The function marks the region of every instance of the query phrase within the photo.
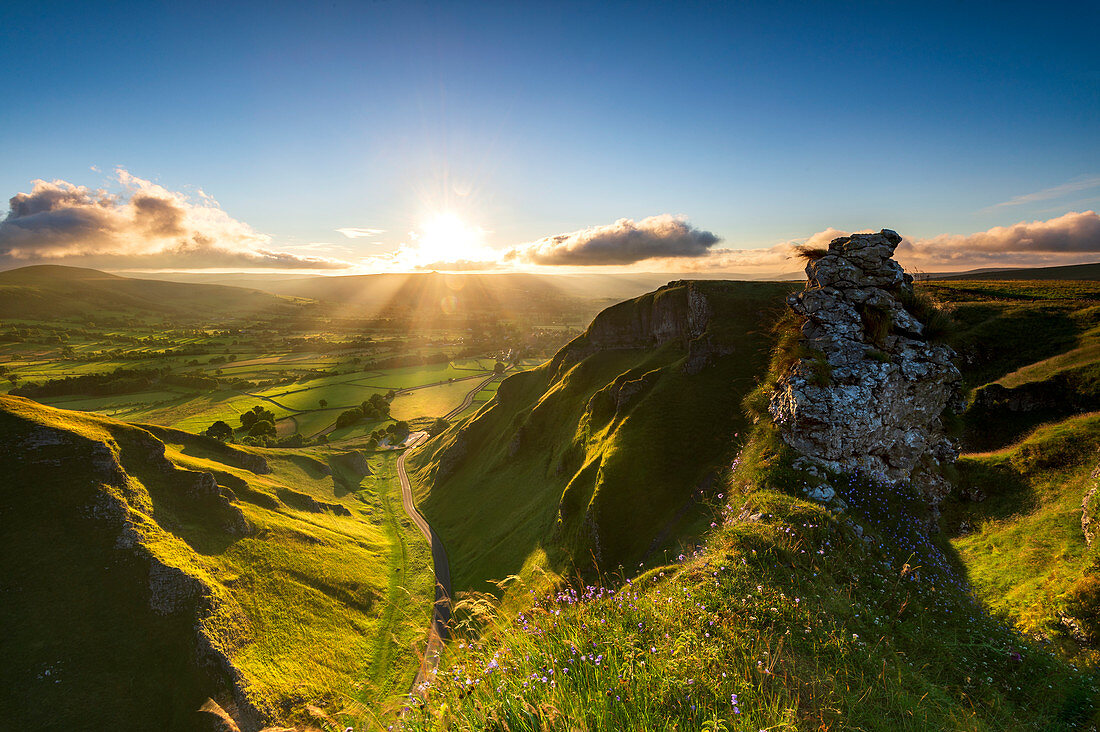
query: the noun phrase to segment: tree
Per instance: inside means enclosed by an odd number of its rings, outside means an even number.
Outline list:
[[[498,375],[502,374],[506,370],[506,366],[502,361],[497,361],[494,366],[494,373]]]
[[[276,436],[276,429],[273,422],[266,419],[258,419],[249,429],[248,433],[250,437]]]
[[[361,421],[363,417],[363,411],[359,408],[352,408],[341,413],[337,418],[335,424],[337,429],[353,425]]]
[[[435,420],[427,430],[428,434],[433,437],[446,430],[451,424],[444,418],[440,417]]]
[[[328,405],[328,401],[323,398],[319,400],[319,404],[322,409],[326,408]]]
[[[242,425],[245,429],[250,430],[255,423],[259,421],[268,421],[274,424],[275,418],[275,414],[261,406],[257,405],[252,410],[242,413],[240,418]]]
[[[207,436],[222,440],[228,439],[233,433],[232,427],[224,421],[218,420],[208,427],[205,433]]]

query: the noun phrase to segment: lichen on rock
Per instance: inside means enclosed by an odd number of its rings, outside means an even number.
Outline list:
[[[944,432],[941,416],[946,408],[961,408],[959,392],[960,373],[952,362],[956,354],[948,345],[928,340],[925,325],[906,306],[915,302],[911,278],[892,257],[902,237],[886,228],[877,234],[857,234],[832,240],[827,251],[808,262],[806,289],[788,296],[787,303],[801,322],[800,351],[771,393],[768,409],[785,443],[811,463],[836,473],[860,473],[891,482],[909,481],[927,497],[933,510],[950,490],[950,483],[939,474],[939,465],[956,460],[957,448]]]

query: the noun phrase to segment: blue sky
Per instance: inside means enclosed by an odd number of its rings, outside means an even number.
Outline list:
[[[319,4],[81,3],[8,4],[0,13],[0,62],[7,78],[0,111],[0,193],[30,193],[35,178],[122,192],[115,168],[197,205],[199,189],[213,197],[225,215],[260,237],[242,245],[350,261],[414,247],[434,218],[447,210],[456,251],[484,257],[546,237],[668,214],[722,240],[712,249],[765,249],[824,231],[890,227],[918,241],[1100,209],[1100,12],[1095,4],[643,4],[336,3]],[[349,226],[382,231],[352,240],[335,230]],[[24,226],[19,252],[38,246]],[[1075,243],[1080,261],[1100,259]],[[642,269],[676,261],[642,260]]]

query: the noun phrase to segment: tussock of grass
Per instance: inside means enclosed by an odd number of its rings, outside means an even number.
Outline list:
[[[827,247],[815,247],[807,245],[799,245],[794,247],[794,257],[808,263],[818,260],[827,255],[829,251]]]
[[[891,334],[893,327],[891,311],[885,307],[876,305],[860,304],[858,308],[866,337],[872,343],[879,347],[883,346],[887,337]]]

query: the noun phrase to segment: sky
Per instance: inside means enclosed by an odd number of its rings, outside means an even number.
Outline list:
[[[8,3],[0,7],[0,64],[8,79],[0,99],[0,194],[11,200],[0,221],[0,269],[46,262],[124,271],[174,270],[359,272],[449,270],[782,272],[799,269],[788,259],[792,245],[889,227],[906,237],[897,254],[902,263],[926,271],[1100,261],[1100,4],[1070,3],[419,3],[382,1],[343,3]]]

